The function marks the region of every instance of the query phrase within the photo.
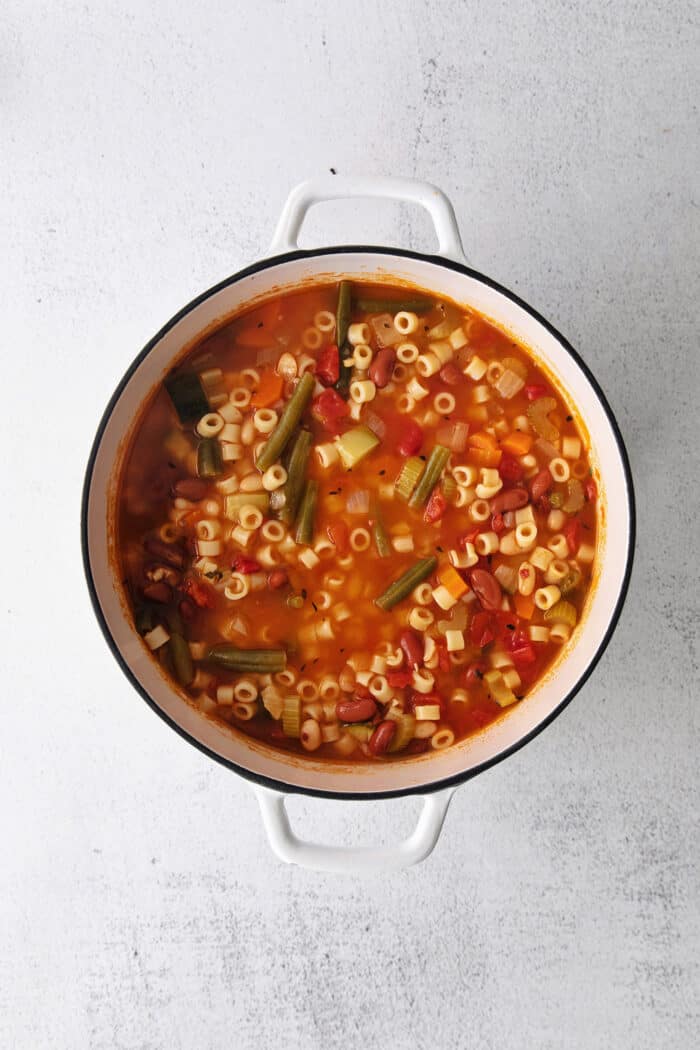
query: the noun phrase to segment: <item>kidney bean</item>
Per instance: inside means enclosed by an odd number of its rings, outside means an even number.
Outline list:
[[[384,348],[377,353],[370,365],[368,372],[370,380],[374,382],[376,387],[380,389],[386,386],[390,380],[396,358],[395,351],[391,348]]]
[[[152,601],[164,604],[169,603],[172,597],[173,592],[169,584],[162,582],[152,583],[143,588],[144,597]]]
[[[350,700],[339,701],[336,705],[336,714],[339,720],[349,723],[362,722],[370,720],[374,715],[377,709],[374,699],[370,698],[358,698]]]
[[[418,453],[423,443],[423,432],[420,426],[410,417],[406,417],[403,423],[402,432],[397,448],[400,455],[405,456],[410,456]]]
[[[535,476],[531,483],[530,490],[532,499],[535,501],[546,494],[553,485],[553,478],[548,468],[545,468]]]
[[[144,544],[147,551],[159,559],[167,564],[177,568],[182,568],[184,564],[184,557],[180,548],[173,544],[169,544],[155,537],[147,538]]]
[[[440,371],[439,375],[442,381],[448,385],[457,385],[461,380],[461,374],[458,368],[452,361],[446,363]]]
[[[396,721],[386,720],[379,723],[373,733],[369,741],[369,750],[372,755],[377,756],[385,754],[389,747],[394,737],[396,730]]]
[[[270,589],[275,590],[285,586],[288,581],[287,573],[283,570],[273,570],[268,576],[268,585]]]
[[[489,611],[494,611],[500,609],[502,598],[502,593],[500,585],[491,573],[483,569],[478,568],[472,570],[470,578],[472,587],[476,594],[483,608]]]
[[[196,606],[188,599],[186,598],[181,600],[178,606],[178,610],[182,618],[186,622],[192,622],[196,614]]]
[[[208,491],[208,483],[202,479],[194,478],[184,478],[177,481],[173,486],[173,491],[174,495],[191,501],[198,501],[204,498]]]
[[[515,488],[502,491],[492,498],[490,502],[490,507],[492,514],[502,513],[505,511],[513,511],[523,507],[529,502],[529,495],[525,488],[517,487]]]
[[[401,648],[405,655],[407,662],[410,667],[416,667],[421,665],[423,661],[423,657],[424,647],[417,633],[411,629],[407,629],[402,632],[399,639]]]

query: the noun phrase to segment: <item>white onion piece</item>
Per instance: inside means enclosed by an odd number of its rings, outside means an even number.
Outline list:
[[[350,493],[347,498],[346,505],[348,513],[353,514],[368,514],[369,510],[370,495],[368,490],[357,490]]]

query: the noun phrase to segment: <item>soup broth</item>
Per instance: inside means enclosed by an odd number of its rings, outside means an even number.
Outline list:
[[[236,317],[202,340],[172,372],[144,408],[135,426],[119,483],[118,554],[136,629],[175,686],[206,716],[222,720],[269,745],[329,759],[385,761],[443,748],[483,728],[526,697],[574,635],[589,591],[596,547],[596,490],[585,439],[565,398],[525,348],[472,309],[418,289],[342,281],[284,294]]]

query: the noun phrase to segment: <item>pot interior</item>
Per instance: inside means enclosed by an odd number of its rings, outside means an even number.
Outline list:
[[[298,253],[251,267],[191,303],[156,336],[126,375],[105,415],[93,450],[84,513],[85,558],[95,607],[111,646],[134,682],[165,718],[216,758],[237,767],[242,774],[271,781],[294,790],[359,795],[406,792],[470,774],[502,757],[550,719],[583,681],[605,646],[623,600],[631,559],[631,489],[623,447],[611,417],[589,377],[555,332],[507,293],[480,276],[443,260],[380,249],[334,249],[315,253]],[[164,676],[134,629],[117,576],[114,543],[116,483],[131,429],[143,403],[178,357],[206,331],[259,300],[305,283],[334,282],[343,277],[409,283],[472,306],[527,346],[571,400],[590,439],[590,458],[599,483],[598,566],[584,616],[569,647],[530,694],[486,729],[444,751],[388,763],[321,762],[272,749],[202,715]]]

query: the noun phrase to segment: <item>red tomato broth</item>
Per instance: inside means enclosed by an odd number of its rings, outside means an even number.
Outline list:
[[[522,458],[500,450],[499,439],[520,432],[512,424],[539,397],[554,397],[557,406],[547,416],[565,438],[580,440],[579,470],[585,490],[582,509],[565,518],[558,530],[547,528],[550,496],[561,505],[570,497],[566,484],[552,484],[543,500],[530,502],[538,532],[535,546],[545,548],[552,533],[564,534],[565,560],[581,580],[565,598],[580,619],[591,577],[591,562],[577,562],[572,537],[590,549],[596,538],[596,496],[583,436],[560,393],[524,348],[473,311],[438,299],[413,334],[402,338],[426,350],[429,328],[468,326],[468,340],[449,360],[462,372],[476,356],[486,364],[512,357],[521,364],[522,386],[512,398],[502,400],[491,387],[487,402],[475,402],[474,389],[489,384],[464,377],[456,384],[451,370],[418,379],[430,392],[408,414],[397,411],[396,400],[416,374],[414,365],[404,366],[405,379],[390,384],[357,410],[359,417],[317,418],[310,403],[302,417],[313,438],[306,476],[319,484],[312,545],[328,539],[317,566],[300,565],[295,544],[273,565],[252,573],[257,587],[238,602],[225,597],[224,586],[237,557],[255,560],[260,546],[278,547],[254,535],[244,548],[227,538],[233,523],[214,514],[222,526],[222,551],[206,574],[194,567],[201,559],[194,530],[198,522],[210,519],[207,498],[226,506],[217,485],[247,463],[245,474],[255,473],[251,446],[244,446],[240,459],[223,462],[224,474],[208,482],[208,497],[187,507],[174,507],[170,492],[179,479],[197,477],[195,424],[181,424],[164,387],[145,406],[134,432],[121,479],[117,546],[136,622],[146,617],[146,636],[161,624],[172,637],[153,654],[173,678],[173,609],[187,612],[175,626],[195,649],[229,642],[242,649],[284,648],[288,667],[316,684],[325,676],[349,678],[348,658],[362,677],[380,645],[395,648],[415,604],[410,595],[387,613],[373,600],[419,558],[435,554],[439,570],[450,564],[447,552],[460,551],[480,533],[511,534],[513,520],[498,513],[479,523],[442,492],[449,466],[432,492],[439,497],[441,514],[432,524],[425,521],[425,505],[415,509],[398,497],[386,498],[409,453],[415,454],[417,425],[423,436],[417,453],[425,463],[445,422],[467,420],[475,444],[451,456],[451,463],[495,470],[505,460],[500,491],[529,485],[549,464],[530,426],[533,449]],[[467,677],[467,668],[478,661],[494,673],[493,662],[507,661],[502,673],[515,672],[509,703],[520,701],[547,670],[568,640],[530,641],[529,630],[546,625],[539,608],[528,621],[518,617],[508,594],[509,611],[484,610],[473,588],[449,611],[430,605],[435,618],[427,633],[438,641],[439,657],[428,669],[441,711],[433,732],[450,730],[456,741],[483,729],[506,711],[482,675]],[[202,340],[177,369],[221,370],[222,375],[205,388],[214,413],[219,399],[238,386],[245,367],[264,372],[277,367],[283,354],[320,360],[324,369],[311,400],[328,391],[328,348],[335,345],[335,332],[323,333],[318,349],[305,350],[300,339],[319,311],[336,312],[337,287],[325,285],[287,294],[246,312]],[[251,718],[237,717],[235,704],[220,700],[221,688],[249,679],[263,689],[267,677],[227,670],[195,655],[192,682],[174,684],[206,713],[274,746],[306,754],[298,736],[288,736],[258,696]],[[347,472],[339,462],[326,469],[314,450],[362,423],[369,412],[383,424],[381,444]],[[314,748],[314,757],[389,761],[430,747],[430,738],[414,735],[401,750],[376,757],[360,732],[338,724],[340,737]],[[376,508],[389,539],[413,537],[414,549],[379,558],[372,539],[368,550],[355,555],[350,569],[341,568],[332,538],[347,549],[349,535],[356,527],[369,531]],[[144,601],[144,591],[158,574],[163,562],[143,547],[170,518],[175,518],[175,548],[184,563],[164,576],[173,596],[168,604]],[[498,549],[457,571],[468,584],[474,567],[493,572],[526,562],[532,550],[510,555]],[[448,657],[437,626],[465,605],[464,647]],[[312,699],[301,706],[300,721],[315,720],[333,736],[332,704]],[[377,724],[390,706],[411,713],[415,692],[408,686],[390,686],[391,702],[376,701]],[[354,285],[363,297],[402,300],[426,295],[405,287]],[[474,616],[490,616],[488,641],[482,649],[474,643]],[[453,394],[457,404],[450,415],[439,415],[431,408],[436,394]],[[367,491],[371,510],[356,514],[348,512],[347,497]],[[306,641],[315,623],[328,622],[335,636]],[[364,682],[358,680],[337,699],[370,695]],[[338,590],[329,591],[323,582],[329,572],[346,576]],[[287,574],[287,585],[269,587],[270,575],[279,569]],[[285,377],[280,413],[296,382]],[[319,609],[318,592],[331,593],[331,609]],[[349,618],[335,622],[338,605],[348,606]],[[280,686],[272,679],[280,694],[295,695],[296,685]],[[352,323],[372,315],[352,308]],[[192,587],[201,589],[207,601],[193,601]],[[544,572],[536,571],[536,589],[545,588]],[[386,672],[406,672],[406,660]],[[434,571],[427,579],[434,589],[439,583]],[[373,332],[369,343],[375,352],[379,348]]]

